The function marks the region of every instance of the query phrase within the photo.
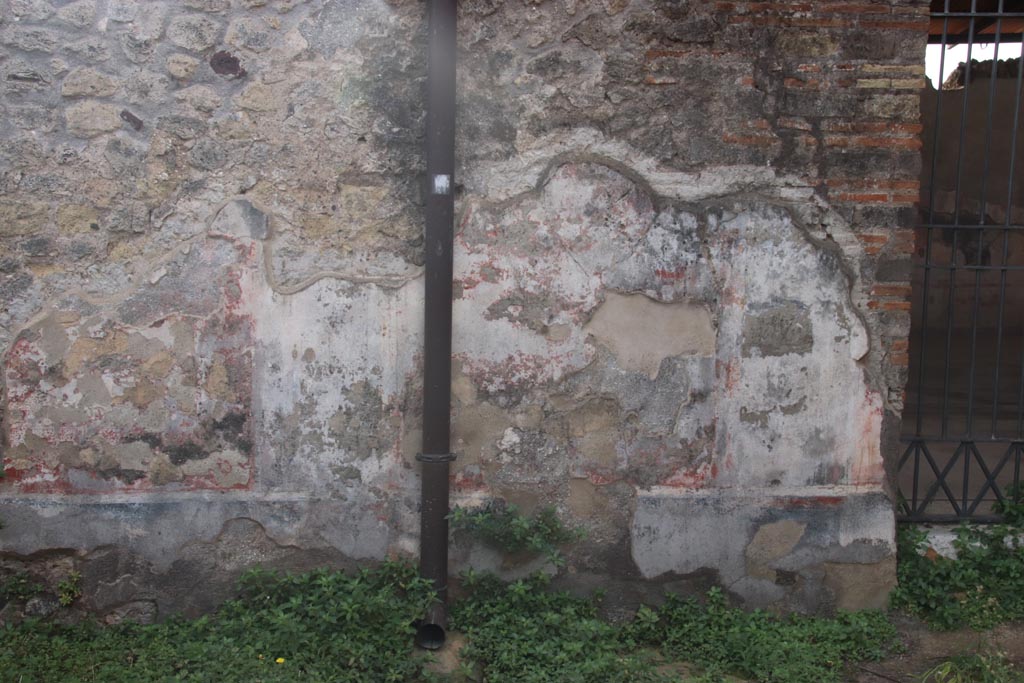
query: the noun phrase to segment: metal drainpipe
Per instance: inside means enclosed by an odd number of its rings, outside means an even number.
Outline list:
[[[455,457],[450,451],[451,344],[453,256],[455,92],[457,0],[429,0],[428,101],[426,123],[426,158],[428,178],[425,233],[425,323],[422,452],[416,457],[422,464],[420,571],[422,577],[431,581],[438,597],[417,628],[416,643],[425,649],[438,649],[444,645],[447,623],[447,591],[449,484],[449,464]]]

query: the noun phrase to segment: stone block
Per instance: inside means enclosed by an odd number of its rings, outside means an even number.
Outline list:
[[[117,130],[123,125],[120,115],[121,109],[114,105],[90,100],[68,106],[65,112],[65,119],[68,132],[77,137],[90,138]]]
[[[112,95],[119,90],[119,82],[116,78],[88,67],[72,70],[65,78],[61,87],[61,94],[65,97],[95,97],[100,98]]]
[[[220,35],[221,27],[219,23],[214,20],[202,15],[179,15],[171,19],[167,31],[167,35],[170,42],[179,47],[196,52],[203,52],[213,47]]]

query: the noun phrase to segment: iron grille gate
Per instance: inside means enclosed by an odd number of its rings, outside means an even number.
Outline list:
[[[900,518],[904,521],[998,520],[992,504],[1018,495],[1024,449],[1024,195],[1017,153],[1024,136],[1018,135],[1024,57],[1019,56],[1024,16],[1024,3],[1011,0],[939,0],[933,3],[930,42],[942,45],[942,74],[953,74],[937,91],[926,89],[922,99],[924,139],[921,216],[916,235],[909,378],[903,422],[905,449],[899,461]],[[949,47],[966,44],[967,60],[955,69],[946,61]],[[991,45],[996,53],[990,61],[975,61],[981,44]]]

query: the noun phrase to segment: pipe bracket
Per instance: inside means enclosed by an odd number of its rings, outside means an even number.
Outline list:
[[[451,462],[455,460],[457,456],[453,453],[437,454],[431,454],[417,453],[415,460],[426,463],[438,463]]]

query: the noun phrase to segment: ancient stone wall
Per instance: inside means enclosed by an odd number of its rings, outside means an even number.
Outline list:
[[[588,536],[567,551],[566,584],[609,587],[623,602],[716,581],[750,604],[806,609],[879,604],[894,576],[893,510],[886,483],[905,385],[911,250],[919,167],[919,114],[927,9],[922,1],[779,3],[636,0],[474,0],[461,6],[457,194],[453,496],[459,505],[505,500],[529,510],[547,504]],[[425,8],[420,0],[3,0],[0,24],[0,254],[3,480],[0,484],[0,570],[60,561],[83,571],[84,606],[115,618],[207,610],[244,566],[341,565],[416,552],[422,324],[421,213]],[[500,556],[466,539],[456,539],[452,566],[506,569]]]

